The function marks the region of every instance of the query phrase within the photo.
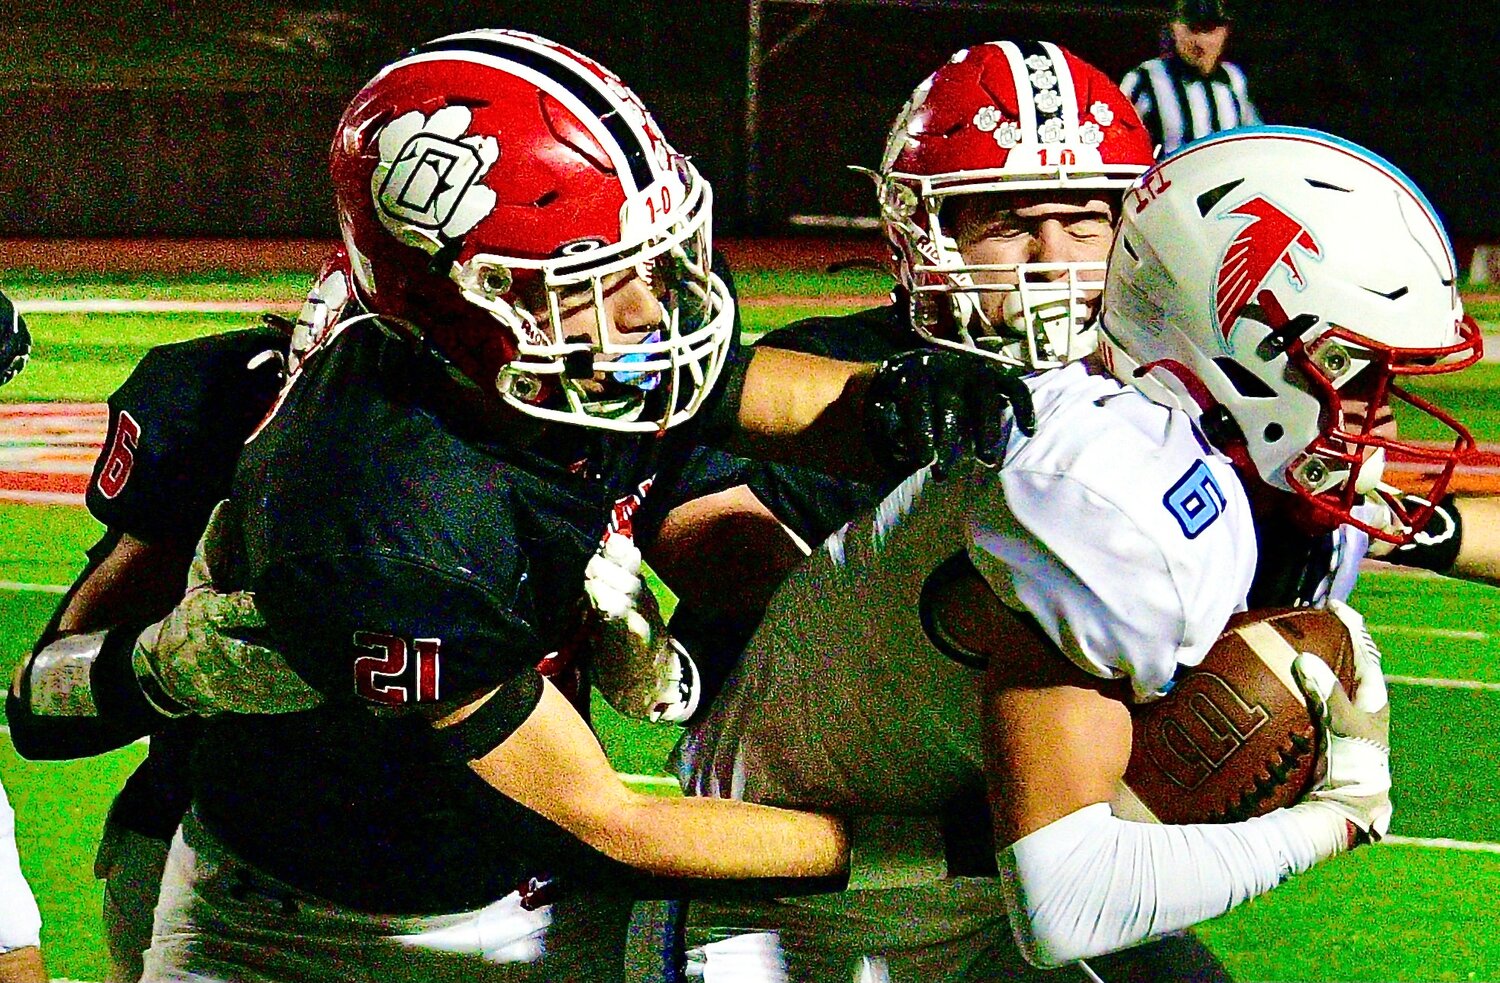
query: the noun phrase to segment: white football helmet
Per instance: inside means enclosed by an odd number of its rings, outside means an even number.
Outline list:
[[[1421,192],[1395,167],[1361,147],[1315,130],[1253,126],[1192,143],[1151,170],[1129,196],[1111,254],[1103,302],[1101,353],[1111,370],[1154,400],[1189,412],[1209,439],[1232,457],[1245,477],[1298,497],[1297,515],[1315,529],[1349,523],[1386,542],[1406,542],[1428,521],[1431,506],[1410,507],[1381,477],[1388,453],[1427,465],[1429,487],[1415,491],[1436,503],[1460,461],[1474,449],[1472,435],[1450,415],[1396,384],[1399,377],[1456,371],[1480,359],[1483,345],[1477,325],[1463,312],[1457,291],[1454,257],[1441,223]],[[1443,439],[1418,443],[1396,439],[1390,426],[1395,400],[1425,415],[1424,435],[1440,430]],[[1360,512],[1390,514],[1389,524],[1357,519],[1353,510],[1365,502],[1385,508]]]
[[[916,88],[892,127],[878,173],[866,171],[876,182],[884,231],[894,250],[902,289],[908,300],[913,328],[934,344],[976,351],[1023,369],[1053,368],[1093,352],[1096,341],[1092,320],[1104,263],[967,264],[943,215],[956,196],[995,192],[1064,192],[1105,188],[1121,194],[1154,161],[1149,136],[1133,107],[1109,77],[1056,44],[1036,41],[999,41],[964,48]],[[1004,292],[1000,324],[983,312],[980,294]]]

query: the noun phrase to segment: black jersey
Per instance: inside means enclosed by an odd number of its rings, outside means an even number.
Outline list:
[[[806,542],[816,544],[863,509],[877,503],[889,487],[829,476],[817,471],[737,457],[709,448],[698,448],[678,473],[663,476],[663,492],[647,506],[642,522],[647,531],[654,531],[670,509],[683,502],[743,484],[748,485],[776,516]],[[758,340],[757,346],[785,349],[849,361],[876,362],[921,346],[900,308],[890,305],[845,315],[807,318],[770,333]]]
[[[152,348],[109,399],[110,428],[85,497],[91,513],[114,532],[122,532],[148,543],[188,548],[199,539],[213,505],[226,495],[242,445],[256,423],[263,418],[280,387],[286,336],[275,329],[259,328],[215,335]],[[131,774],[111,808],[110,822],[159,840],[171,838],[189,801],[187,758],[198,728],[197,720],[177,721],[153,735],[147,759]],[[116,538],[107,535],[99,549],[112,545]],[[91,552],[92,563],[104,558]]]
[[[148,543],[192,546],[201,534],[214,505],[227,495],[234,467],[246,437],[266,413],[280,387],[286,336],[272,329],[252,329],[216,335],[152,348],[109,400],[109,432],[86,493],[86,506],[101,523]]]
[[[289,662],[328,698],[325,706],[297,715],[212,717],[194,759],[194,806],[203,822],[245,859],[285,881],[352,907],[386,913],[452,912],[489,903],[541,869],[558,872],[586,850],[566,833],[484,785],[412,708],[464,699],[498,686],[512,727],[523,721],[541,695],[535,664],[576,632],[584,569],[609,523],[621,524],[650,482],[660,454],[674,453],[679,439],[612,435],[563,426],[529,449],[471,434],[440,402],[453,385],[432,358],[366,322],[353,324],[313,358],[242,456],[230,499],[242,528],[245,563],[241,575]]]

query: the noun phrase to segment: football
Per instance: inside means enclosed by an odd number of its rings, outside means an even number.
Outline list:
[[[1115,805],[1121,818],[1174,824],[1241,821],[1295,803],[1311,784],[1316,757],[1318,730],[1290,668],[1297,653],[1310,652],[1326,661],[1348,693],[1354,687],[1354,645],[1346,625],[1331,611],[1303,608],[1250,611],[1234,616],[1199,666],[1180,672],[1173,688],[1164,698],[1132,708],[1133,744],[1126,775]]]

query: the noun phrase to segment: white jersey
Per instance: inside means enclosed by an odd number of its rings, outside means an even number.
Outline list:
[[[1139,695],[1156,694],[1180,666],[1199,663],[1232,613],[1243,608],[1256,562],[1255,539],[1244,491],[1227,461],[1205,447],[1185,415],[1151,403],[1134,390],[1076,364],[1029,379],[1039,423],[1034,438],[1013,432],[1003,466],[992,470],[971,460],[940,484],[925,470],[913,475],[878,506],[830,537],[777,589],[762,623],[706,720],[686,735],[677,754],[680,774],[691,793],[862,812],[927,814],[956,793],[981,788],[980,672],[943,653],[928,631],[923,592],[959,565],[973,564],[1002,602],[1033,617],[1056,645],[1084,670],[1100,678],[1129,677]]]
[[[39,910],[33,894],[21,871],[15,836],[15,815],[3,788],[0,786],[0,954],[22,948],[39,946],[41,922]]]

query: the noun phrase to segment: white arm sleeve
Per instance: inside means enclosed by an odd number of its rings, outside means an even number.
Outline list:
[[[41,918],[35,898],[21,871],[14,830],[14,814],[2,786],[0,789],[0,953],[40,945]]]
[[[1000,853],[998,858],[1013,932],[1024,957],[1035,966],[1050,968],[1134,945],[1163,933],[1179,930],[1223,913],[1347,847],[1347,824],[1341,815],[1319,803],[1306,803],[1234,824],[1156,825],[1123,821],[1112,815],[1107,804],[1090,805],[1031,833]]]

